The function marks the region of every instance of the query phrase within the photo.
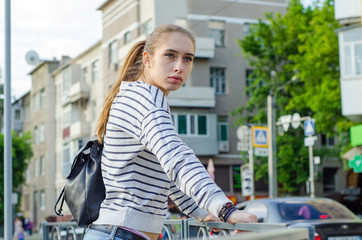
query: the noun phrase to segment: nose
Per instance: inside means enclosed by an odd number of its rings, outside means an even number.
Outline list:
[[[174,72],[179,73],[181,73],[183,70],[183,63],[181,58],[178,58],[175,62],[174,68]]]

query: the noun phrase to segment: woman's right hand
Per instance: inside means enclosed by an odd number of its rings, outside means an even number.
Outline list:
[[[257,216],[251,213],[245,212],[246,211],[234,210],[227,219],[227,223],[233,224],[240,223],[257,223],[258,221]]]

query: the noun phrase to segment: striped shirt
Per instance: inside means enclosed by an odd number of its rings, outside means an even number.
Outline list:
[[[167,213],[167,200],[169,196],[184,213],[200,221],[207,215],[206,210],[217,216],[223,204],[230,201],[213,181],[192,150],[184,144],[177,134],[173,124],[166,96],[158,88],[143,82],[122,82],[119,92],[112,104],[106,130],[102,159],[102,170],[103,178],[106,189],[106,197],[101,205],[99,218],[93,224],[108,224],[122,226],[145,232],[160,233]]]

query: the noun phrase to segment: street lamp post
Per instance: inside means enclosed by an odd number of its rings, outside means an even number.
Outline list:
[[[268,144],[269,142],[268,151],[268,174],[269,198],[275,198],[277,195],[277,181],[276,160],[276,144],[275,113],[275,109],[273,105],[275,104],[275,97],[270,94],[267,97],[267,111],[268,133]]]

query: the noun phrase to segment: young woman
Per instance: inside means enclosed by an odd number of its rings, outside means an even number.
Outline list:
[[[242,211],[236,210],[230,201],[213,181],[203,166],[190,148],[186,146],[178,136],[173,124],[168,103],[166,98],[170,91],[175,91],[183,85],[191,73],[195,51],[195,41],[191,33],[180,26],[168,24],[157,27],[146,41],[139,42],[131,49],[124,61],[119,78],[106,97],[103,109],[98,122],[97,133],[99,141],[104,143],[102,162],[102,172],[106,190],[106,198],[101,205],[99,217],[89,228],[86,233],[85,240],[105,239],[147,239],[156,240],[161,231],[166,216],[168,195],[177,204],[181,211],[199,221],[216,221],[220,219],[228,223],[251,222],[257,222],[256,216]]]

